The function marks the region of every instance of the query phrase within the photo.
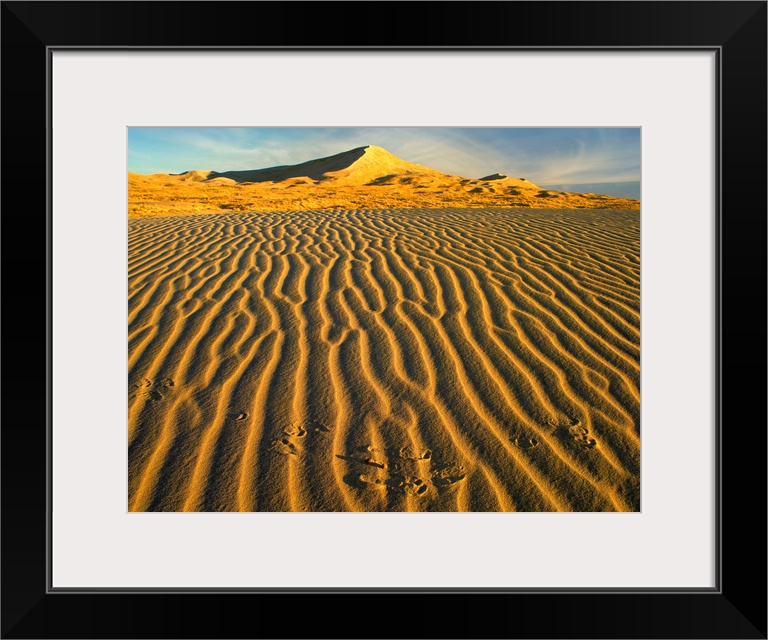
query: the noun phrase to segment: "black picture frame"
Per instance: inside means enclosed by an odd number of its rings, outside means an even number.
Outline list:
[[[766,2],[452,2],[436,3],[216,2],[2,2],[2,204],[4,364],[2,447],[2,638],[478,637],[585,638],[766,638],[766,123]],[[717,472],[718,553],[717,586],[711,590],[621,590],[494,592],[395,590],[269,593],[207,591],[144,593],[137,589],[87,593],[50,589],[49,545],[50,393],[51,279],[49,130],[51,126],[48,63],[54,48],[220,48],[253,46],[283,48],[528,48],[708,48],[717,52],[720,82],[718,278],[717,413],[720,463]]]

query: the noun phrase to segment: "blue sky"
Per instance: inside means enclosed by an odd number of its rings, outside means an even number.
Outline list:
[[[639,193],[640,167],[640,128],[404,128],[388,127],[384,128],[128,128],[128,170],[139,173],[176,173],[196,169],[208,169],[218,171],[254,169],[286,164],[294,164],[371,144],[380,146],[405,160],[464,177],[477,178],[496,172],[527,179],[542,186],[614,183],[617,190],[620,184],[635,185]]]

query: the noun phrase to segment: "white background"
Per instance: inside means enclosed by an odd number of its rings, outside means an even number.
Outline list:
[[[53,587],[140,586],[323,586],[705,587],[714,585],[714,178],[715,66],[713,53],[529,53],[110,53],[56,52],[53,59],[53,410]],[[642,513],[628,514],[141,514],[127,512],[127,126],[642,126],[642,342],[641,347]]]

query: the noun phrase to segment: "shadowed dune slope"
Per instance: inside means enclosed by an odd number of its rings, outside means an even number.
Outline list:
[[[137,218],[129,219],[129,508],[133,511],[638,511],[640,506],[639,355],[639,212],[630,210],[448,209],[348,210]]]
[[[319,181],[334,180],[340,184],[362,185],[380,176],[399,174],[414,174],[437,177],[445,175],[429,168],[402,160],[380,147],[372,145],[357,148],[331,156],[313,160],[296,165],[281,166],[264,169],[217,173],[211,172],[209,178],[218,177],[230,178],[238,183],[249,182],[280,182],[294,178],[304,177]]]
[[[218,172],[207,170],[196,170],[178,174],[128,175],[129,217],[258,211],[265,212],[324,209],[478,207],[617,209],[639,209],[639,201],[589,193],[570,193],[544,189],[524,178],[515,178],[496,173],[480,179],[472,179],[443,173],[402,159],[377,146],[371,145],[298,164],[251,170]]]

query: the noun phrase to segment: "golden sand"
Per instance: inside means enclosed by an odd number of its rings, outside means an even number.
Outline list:
[[[541,209],[552,205],[589,206],[564,197],[543,197],[503,179],[441,185],[443,178],[405,168],[412,180],[393,189],[371,184],[377,209],[367,209],[367,195],[343,196],[343,174],[336,185],[235,181],[241,176],[131,176],[131,212],[164,215],[129,219],[129,509],[135,511],[637,511],[640,499],[639,378],[639,210],[601,210],[607,199],[583,209]],[[273,189],[263,213],[167,216],[174,212],[250,208]],[[441,205],[447,193],[451,209],[389,209],[406,206]],[[497,205],[500,198],[507,207],[517,199],[527,208],[458,208]],[[411,192],[427,190],[429,194],[418,200]]]
[[[639,201],[598,194],[562,192],[544,189],[524,178],[495,174],[474,179],[446,174],[403,160],[376,146],[369,146],[295,165],[247,171],[230,171],[219,173],[208,170],[193,170],[177,175],[164,174],[144,175],[129,173],[129,215],[133,216],[244,212],[274,212],[296,210],[371,208],[484,207],[616,209],[639,209]]]

